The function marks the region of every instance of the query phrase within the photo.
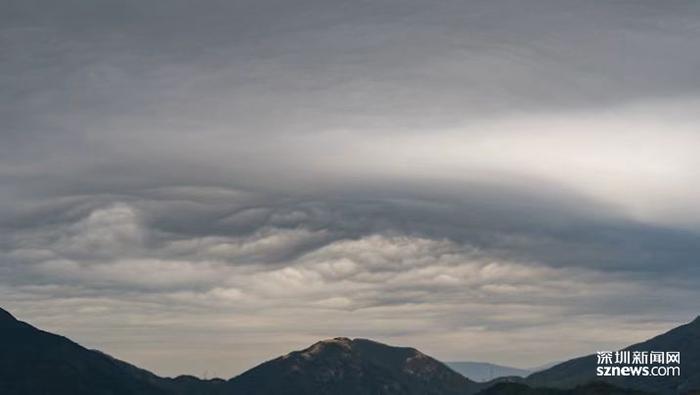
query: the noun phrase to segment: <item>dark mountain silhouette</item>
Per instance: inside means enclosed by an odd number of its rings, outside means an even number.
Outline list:
[[[638,390],[664,394],[698,393],[700,368],[698,363],[700,330],[700,318],[641,344],[630,346],[629,350],[678,350],[682,352],[682,377],[611,379],[609,383],[594,383],[601,378],[595,377],[595,355],[568,361],[525,378],[507,377],[480,384],[467,379],[440,362],[412,348],[390,346],[364,339],[336,338],[319,342],[303,350],[293,352],[262,364],[228,381],[219,379],[205,380],[190,376],[163,378],[98,351],[87,349],[64,337],[45,332],[18,320],[0,308],[0,394],[5,395],[308,395],[314,394],[401,395],[496,395],[639,395]]]
[[[453,371],[440,362],[412,348],[392,347],[368,340],[340,338],[319,342],[304,350],[291,353],[260,365],[230,380],[203,380],[189,376],[163,378],[98,351],[87,349],[64,337],[49,333],[17,320],[7,312],[0,308],[0,394],[5,395],[158,395],[281,394],[417,394],[454,395],[473,394],[482,387]]]
[[[597,355],[590,355],[566,361],[551,368],[528,376],[525,382],[530,385],[563,388],[569,388],[595,380],[605,381],[621,387],[638,389],[663,394],[673,394],[700,393],[700,316],[693,321],[678,327],[644,342],[629,346],[624,350],[655,351],[681,351],[681,377],[596,377]]]
[[[231,380],[229,384],[234,393],[254,395],[271,394],[288,395],[305,394],[420,394],[461,395],[474,393],[480,389],[480,385],[458,374],[442,363],[412,348],[393,347],[365,339],[336,338],[319,342],[304,350],[293,352],[260,365]]]
[[[223,386],[224,380],[205,381],[182,376],[175,379],[166,379],[97,351],[87,349],[63,337],[42,331],[26,323],[17,320],[5,310],[0,309],[0,395],[119,395],[132,394],[136,395],[195,394],[217,394],[218,388]]]

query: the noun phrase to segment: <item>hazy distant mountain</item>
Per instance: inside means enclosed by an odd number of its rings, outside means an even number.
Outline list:
[[[17,320],[5,310],[0,309],[0,394],[5,395],[121,395],[210,394],[217,394],[216,389],[222,385],[224,381],[204,381],[196,379],[192,380],[185,376],[174,379],[165,379],[97,351],[87,349],[64,337],[41,331],[26,323]]]
[[[526,379],[526,383],[537,386],[568,388],[594,380],[602,380],[623,387],[632,388],[664,394],[679,394],[688,393],[692,390],[700,392],[700,316],[693,321],[671,330],[647,341],[629,346],[624,350],[661,351],[681,351],[681,377],[596,377],[597,355],[591,355],[566,361],[551,368],[531,375]]]
[[[414,394],[457,395],[472,394],[480,389],[480,385],[458,374],[442,363],[412,348],[393,347],[365,339],[336,338],[319,342],[304,350],[293,352],[260,365],[231,380],[230,387],[234,393],[254,395],[269,394],[338,394]]]
[[[563,361],[557,361],[555,362],[551,362],[531,368],[525,369],[531,372],[530,374],[548,369],[561,363]]]
[[[525,377],[533,373],[533,370],[521,369],[489,363],[479,362],[445,362],[448,366],[457,372],[470,379],[479,382],[486,382],[497,378],[510,376]]]

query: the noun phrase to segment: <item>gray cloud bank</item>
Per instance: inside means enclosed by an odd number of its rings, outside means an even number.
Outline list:
[[[230,375],[277,354],[327,336],[361,336],[415,346],[444,359],[489,360],[526,366],[643,338],[697,315],[700,246],[698,96],[700,6],[693,1],[639,1],[535,1],[403,2],[383,1],[223,2],[1,1],[0,23],[0,300],[21,317],[160,372]]]

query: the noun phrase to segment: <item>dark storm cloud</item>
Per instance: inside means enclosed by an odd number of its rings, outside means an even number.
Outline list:
[[[557,330],[572,334],[570,351],[588,352],[586,342],[620,342],[589,330],[600,324],[631,333],[630,323],[646,323],[637,333],[653,333],[663,323],[685,319],[694,307],[677,301],[697,299],[700,212],[697,207],[699,54],[698,25],[700,6],[692,1],[406,1],[18,1],[0,0],[0,298],[24,313],[68,332],[90,327],[100,334],[119,322],[149,321],[153,331],[132,326],[115,350],[142,358],[151,367],[174,373],[192,369],[181,355],[152,357],[129,348],[130,340],[168,328],[184,338],[201,330],[223,336],[240,349],[234,358],[216,359],[212,350],[200,354],[214,369],[236,371],[288,347],[337,332],[431,344],[449,355],[456,339],[480,339],[469,352],[479,355],[517,338],[536,346]],[[526,349],[513,353],[513,361],[529,361]]]
[[[268,134],[271,129],[304,130],[308,116],[316,126],[387,122],[421,126],[458,121],[465,114],[479,116],[496,111],[548,110],[553,107],[600,106],[639,99],[693,95],[698,84],[696,30],[697,4],[685,1],[657,2],[531,2],[527,8],[516,2],[441,2],[440,6],[418,2],[208,2],[206,7],[189,1],[161,2],[12,2],[5,6],[2,41],[6,129],[17,137],[53,130],[49,144],[88,144],[80,137],[96,126],[121,118],[147,118],[150,122],[189,122],[189,130],[204,122],[236,120],[238,127]]]
[[[217,188],[187,187],[126,191],[122,195],[80,196],[53,203],[41,203],[12,215],[5,214],[3,244],[9,248],[19,239],[26,240],[22,233],[44,228],[59,236],[64,228],[82,220],[95,211],[116,203],[124,203],[139,210],[140,224],[152,233],[143,243],[154,250],[171,240],[182,240],[209,237],[251,237],[266,229],[295,232],[301,230],[320,234],[316,237],[249,257],[233,256],[232,264],[241,264],[247,261],[285,264],[303,254],[338,240],[355,239],[374,234],[405,235],[439,240],[445,239],[479,248],[495,258],[528,260],[557,267],[586,267],[600,270],[686,277],[694,273],[700,244],[696,233],[635,222],[616,215],[608,208],[582,198],[540,187],[547,195],[507,188],[470,184],[476,190],[424,195],[427,188],[416,185],[382,190],[378,188],[343,194],[308,197],[272,195]],[[111,251],[116,257],[133,251]]]

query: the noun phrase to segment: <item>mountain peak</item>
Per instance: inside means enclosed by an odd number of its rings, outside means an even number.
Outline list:
[[[340,351],[342,353],[349,353],[352,349],[352,340],[345,337],[337,337],[335,338],[322,340],[315,343],[306,349],[299,352],[301,356],[306,359],[310,359],[323,353],[332,352],[332,350]]]
[[[456,395],[476,392],[477,384],[461,376],[443,364],[413,348],[405,347],[396,347],[365,339],[357,338],[338,337],[319,341],[300,351],[295,351],[260,365],[229,381],[229,388],[232,393],[261,394],[284,394],[317,393],[344,395],[363,393],[383,393],[416,395],[429,393],[433,394]]]
[[[353,340],[349,338],[345,337],[335,337],[335,338],[321,340],[321,341],[317,342],[317,344],[331,345],[350,346],[352,345]]]

